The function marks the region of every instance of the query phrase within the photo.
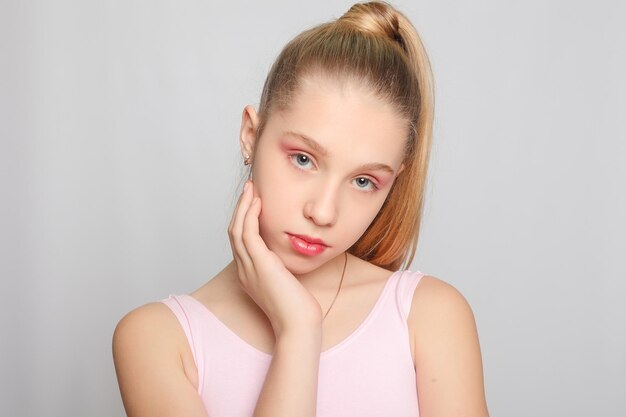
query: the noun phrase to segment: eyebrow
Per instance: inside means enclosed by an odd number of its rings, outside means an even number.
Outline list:
[[[366,164],[362,165],[356,170],[361,171],[371,171],[369,170],[375,171],[380,170],[385,171],[393,175],[394,171],[390,166],[380,163],[368,163]]]
[[[323,146],[313,139],[306,136],[300,133],[292,131],[285,131],[284,135],[292,136],[300,140],[315,151],[323,156],[327,156],[329,153]],[[392,174],[395,172],[390,166],[382,163],[367,163],[360,166],[356,169],[357,171],[368,170],[380,170],[385,171]]]
[[[295,137],[295,138],[299,139],[315,151],[320,154],[324,156],[328,156],[328,151],[320,144],[311,138],[299,133],[292,131],[287,131],[283,134]]]

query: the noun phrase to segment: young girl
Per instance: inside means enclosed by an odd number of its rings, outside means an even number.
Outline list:
[[[305,31],[287,44],[272,67],[264,86],[258,112],[251,105],[243,109],[240,137],[243,164],[250,166],[250,175],[234,211],[228,231],[234,260],[203,286],[191,293],[175,296],[137,308],[120,320],[113,338],[113,354],[123,402],[128,416],[199,416],[222,417],[247,416],[421,416],[426,417],[487,416],[480,351],[472,312],[463,297],[451,286],[424,273],[403,270],[413,261],[423,202],[433,116],[433,93],[429,61],[417,33],[406,17],[385,3],[356,4],[338,20]]]

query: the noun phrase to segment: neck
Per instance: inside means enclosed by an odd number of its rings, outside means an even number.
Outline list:
[[[301,284],[310,291],[316,290],[327,291],[331,291],[336,290],[345,262],[345,257],[344,252],[340,254],[313,270],[303,274],[294,274]],[[238,279],[236,263],[233,259],[224,269],[222,272],[227,276],[229,281],[236,282]],[[345,284],[351,268],[348,266],[344,279]],[[348,258],[353,257],[349,253]],[[350,260],[347,261],[350,265]]]
[[[344,253],[340,253],[340,254],[313,270],[303,274],[294,275],[302,284],[305,288],[309,289],[316,288],[326,290],[332,290],[337,288],[339,278],[342,272],[344,265],[346,259]],[[347,254],[349,258],[351,255]]]

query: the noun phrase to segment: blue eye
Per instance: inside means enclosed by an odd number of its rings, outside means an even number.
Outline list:
[[[296,160],[299,165],[304,166],[309,162],[309,158],[306,155],[300,154],[296,156]]]
[[[358,188],[369,191],[373,191],[377,188],[373,181],[365,177],[359,177],[354,180],[354,182]]]
[[[308,169],[312,168],[312,164],[311,159],[308,155],[301,153],[297,153],[289,156],[293,164],[297,167],[301,169]]]

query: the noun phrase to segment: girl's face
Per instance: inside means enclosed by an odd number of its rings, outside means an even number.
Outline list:
[[[311,271],[346,251],[360,238],[381,208],[396,176],[403,168],[402,164],[407,133],[407,125],[390,106],[354,83],[338,84],[325,79],[315,78],[304,82],[293,102],[286,111],[275,111],[268,120],[262,136],[255,147],[253,136],[242,127],[242,146],[252,148],[255,155],[252,176],[255,192],[261,198],[262,209],[259,219],[260,234],[270,250],[276,253],[293,274],[303,274]],[[246,112],[255,112],[249,106]],[[256,124],[255,114],[251,123]]]

